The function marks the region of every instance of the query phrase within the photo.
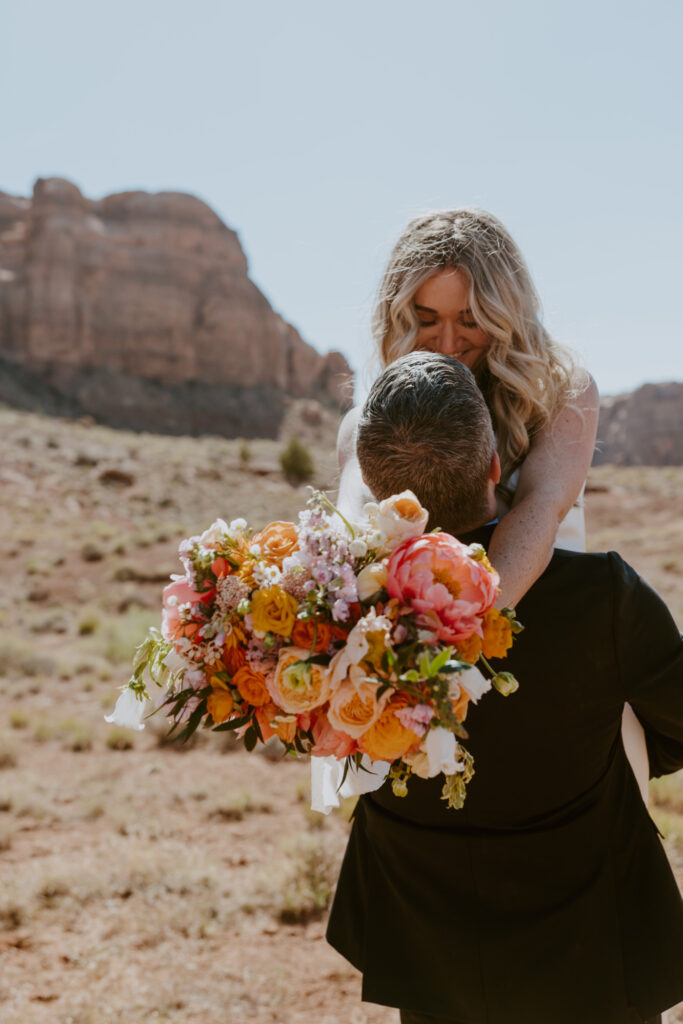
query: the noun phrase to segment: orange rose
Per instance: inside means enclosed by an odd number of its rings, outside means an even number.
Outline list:
[[[482,640],[475,632],[472,636],[462,640],[457,643],[457,649],[464,660],[472,664],[476,662],[482,650]]]
[[[256,708],[255,716],[259,724],[263,740],[266,741],[276,735],[275,731],[271,726],[272,721],[280,712],[280,710],[272,701],[267,704]]]
[[[483,652],[486,658],[504,658],[512,644],[512,629],[510,621],[497,609],[490,609],[485,615],[483,621]]]
[[[246,664],[246,654],[244,648],[240,646],[234,646],[230,647],[226,646],[223,651],[222,661],[226,670],[230,676],[234,676],[240,668]]]
[[[228,719],[232,713],[234,704],[232,696],[227,690],[217,689],[207,698],[207,710],[211,716],[215,724],[220,724]]]
[[[264,530],[254,536],[251,542],[260,546],[262,556],[269,562],[281,569],[283,560],[298,549],[299,539],[295,525],[290,522],[275,521],[264,528]]]
[[[405,695],[399,694],[391,698],[387,705],[371,728],[361,736],[358,742],[359,748],[366,753],[371,760],[382,760],[390,762],[402,757],[409,749],[420,742],[420,737],[401,723],[395,712],[408,705],[409,701]]]
[[[333,631],[329,623],[320,619],[310,619],[305,621],[297,620],[291,635],[291,641],[294,646],[318,653],[327,650],[332,640]],[[312,646],[315,639],[315,647]]]
[[[264,676],[245,664],[235,674],[232,679],[232,683],[237,687],[242,698],[249,704],[255,707],[260,707],[270,702],[270,697]]]

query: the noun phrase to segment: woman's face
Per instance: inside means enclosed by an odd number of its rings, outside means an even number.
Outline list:
[[[487,335],[474,322],[469,304],[470,288],[468,278],[461,270],[447,268],[436,273],[425,281],[417,290],[414,297],[414,304],[420,324],[416,348],[455,357],[473,371],[480,362],[489,342]]]

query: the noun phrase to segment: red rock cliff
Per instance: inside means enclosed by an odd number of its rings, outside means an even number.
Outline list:
[[[98,201],[87,200],[75,185],[62,179],[38,179],[31,200],[0,193],[0,357],[67,403],[108,423],[136,428],[265,436],[276,434],[287,397],[314,398],[340,409],[348,406],[350,370],[340,353],[321,355],[275,312],[248,276],[247,262],[237,237],[206,204],[187,194],[134,192],[112,195]]]

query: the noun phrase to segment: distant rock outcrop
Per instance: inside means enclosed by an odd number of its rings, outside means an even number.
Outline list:
[[[237,237],[206,204],[189,194],[128,192],[91,202],[69,181],[54,178],[37,180],[31,200],[0,193],[0,399],[31,408],[91,416],[108,425],[185,434],[209,432],[233,436],[276,436],[288,398],[314,398],[337,409],[348,407],[350,370],[342,354],[321,355],[272,309],[265,297],[248,277],[247,261]]]
[[[598,444],[593,464],[600,465],[609,463],[624,466],[649,465],[683,465],[683,383],[667,383],[647,384],[628,394],[604,398],[601,402],[598,432]]]

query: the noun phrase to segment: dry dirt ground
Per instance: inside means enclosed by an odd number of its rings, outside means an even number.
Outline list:
[[[238,1024],[383,1024],[397,1019],[394,1011],[360,1002],[360,978],[324,941],[324,918],[348,831],[348,808],[325,819],[307,810],[307,764],[246,754],[221,737],[204,735],[188,750],[165,745],[158,726],[133,735],[110,727],[103,721],[128,673],[131,651],[148,624],[157,623],[161,584],[178,567],[175,554],[179,538],[203,528],[215,517],[245,515],[258,527],[273,518],[292,518],[308,493],[285,482],[278,467],[280,443],[171,438],[127,434],[0,409],[0,834],[0,1023],[5,1024]],[[587,518],[592,549],[617,548],[656,585],[683,622],[681,489],[683,469],[602,469],[591,473]],[[316,484],[334,488],[333,418],[297,406],[286,426],[314,452]],[[654,813],[665,835],[668,854],[683,881],[683,778],[679,776],[653,786]]]

